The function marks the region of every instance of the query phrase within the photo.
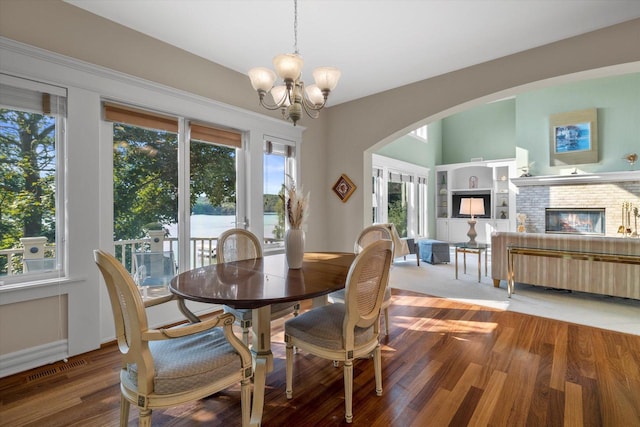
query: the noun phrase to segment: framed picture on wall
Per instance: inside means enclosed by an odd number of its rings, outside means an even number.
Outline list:
[[[593,109],[582,110],[573,112],[550,115],[550,166],[559,166],[592,163],[598,163],[597,116],[597,111],[594,107]]]
[[[356,185],[352,182],[346,174],[342,174],[333,186],[333,190],[343,203],[346,202],[356,189]]]

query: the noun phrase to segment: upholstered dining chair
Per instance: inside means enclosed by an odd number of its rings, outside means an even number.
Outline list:
[[[292,399],[293,367],[293,348],[327,359],[344,363],[345,420],[350,423],[353,419],[352,406],[353,382],[353,360],[373,355],[376,390],[378,396],[382,395],[382,382],[381,353],[379,339],[379,319],[392,258],[392,242],[388,240],[379,240],[370,244],[355,258],[348,273],[345,291],[345,304],[337,303],[321,306],[305,312],[297,317],[286,321],[284,327],[286,347],[286,397]]]
[[[366,227],[361,231],[354,245],[354,252],[359,253],[365,248],[372,243],[382,239],[392,240],[392,232],[389,226],[390,224],[381,224]],[[389,335],[389,316],[388,309],[391,303],[391,290],[387,285],[383,302],[382,313],[384,315],[385,335]],[[329,298],[333,303],[337,302],[344,303],[345,299],[345,289],[330,294]]]
[[[258,258],[263,256],[262,249],[259,240],[254,234],[247,230],[238,228],[227,230],[220,235],[217,241],[216,255],[219,263]],[[241,309],[225,306],[223,311],[234,314],[237,323],[242,329],[243,342],[249,346],[249,331],[252,325],[252,309]],[[271,305],[271,319],[277,319],[292,313],[297,317],[300,307],[300,302],[288,303],[279,303]]]
[[[174,406],[209,396],[240,382],[241,414],[243,427],[249,425],[251,397],[250,382],[252,375],[252,360],[250,351],[233,332],[234,317],[227,313],[195,323],[168,328],[149,329],[145,308],[174,300],[172,295],[143,301],[136,285],[124,266],[112,255],[100,250],[94,250],[94,259],[105,281],[113,312],[118,346],[123,356],[120,373],[121,395],[120,426],[127,426],[131,402],[139,408],[139,426],[151,426],[152,409]]]

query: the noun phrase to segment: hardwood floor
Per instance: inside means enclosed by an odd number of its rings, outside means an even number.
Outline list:
[[[640,426],[640,337],[436,298],[410,292],[394,290],[390,309],[391,321],[390,336],[383,339],[383,396],[376,397],[372,360],[358,360],[354,365],[354,426],[612,426]],[[120,354],[114,344],[99,350],[71,358],[67,364],[60,363],[0,379],[0,426],[118,426]],[[274,323],[274,371],[268,375],[263,426],[305,425],[345,425],[344,418],[342,370],[323,360],[300,352],[294,365],[293,400],[285,398],[285,370],[282,320]],[[153,411],[153,424],[160,426],[222,426],[239,425],[239,387],[234,387],[209,398],[179,407]],[[137,425],[138,410],[132,406],[129,425]]]

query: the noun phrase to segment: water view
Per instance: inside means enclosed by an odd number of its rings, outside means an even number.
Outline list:
[[[192,215],[190,220],[191,222],[191,238],[213,237],[217,237],[223,232],[228,229],[235,227],[235,216],[231,215]],[[264,234],[265,238],[274,237],[273,231],[278,222],[277,214],[264,214]],[[178,237],[177,224],[169,224],[168,229],[170,237]]]

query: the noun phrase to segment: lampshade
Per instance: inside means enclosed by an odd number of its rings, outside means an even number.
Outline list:
[[[341,75],[341,72],[337,68],[333,67],[320,67],[313,70],[313,75],[316,85],[322,90],[327,90],[332,91],[336,86]]]
[[[257,67],[251,69],[248,73],[252,86],[256,91],[261,90],[268,92],[272,87],[277,77],[275,73],[271,70],[265,67]]]
[[[275,102],[278,106],[282,106],[286,107],[290,105],[290,102],[286,92],[286,86],[282,85],[272,87],[271,94]]]
[[[315,105],[322,105],[324,101],[324,97],[321,90],[320,89],[317,85],[313,84],[312,85],[306,86],[305,89],[307,96],[311,102]]]
[[[463,215],[471,215],[472,217],[476,215],[485,215],[484,204],[484,200],[480,198],[463,198],[461,200],[459,213]]]
[[[289,80],[293,81],[299,79],[304,62],[301,56],[297,54],[280,54],[273,58],[273,64],[279,77],[284,80]]]

